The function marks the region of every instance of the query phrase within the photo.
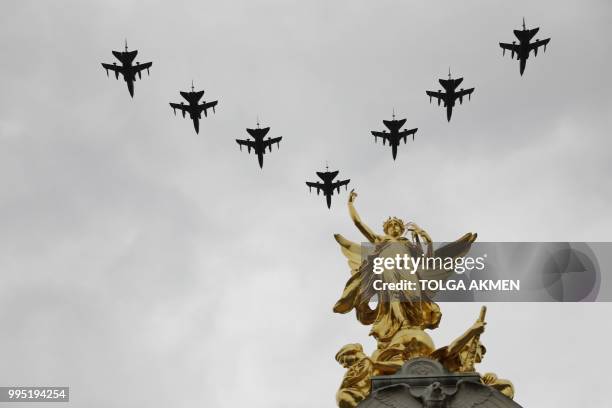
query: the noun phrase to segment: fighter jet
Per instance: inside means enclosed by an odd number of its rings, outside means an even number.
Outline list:
[[[240,147],[241,152],[242,150],[242,146],[246,146],[250,154],[252,148],[257,156],[260,168],[263,168],[263,157],[266,152],[266,147],[268,147],[270,152],[272,152],[272,147],[275,142],[279,149],[282,137],[264,139],[271,127],[261,128],[258,120],[256,129],[251,129],[247,128],[246,130],[254,140],[246,139],[245,140],[237,139],[236,140]]]
[[[179,91],[180,94],[189,104],[185,106],[184,102],[176,103],[170,103],[170,105],[173,109],[176,116],[176,109],[182,110],[182,116],[185,117],[186,112],[188,112],[193,122],[196,133],[199,133],[199,120],[203,111],[207,118],[207,109],[212,108],[214,114],[215,112],[215,107],[219,101],[206,102],[204,100],[202,104],[198,103],[204,94],[204,90],[196,92],[194,90],[193,80],[190,92]]]
[[[389,134],[385,129],[383,132],[371,131],[371,133],[375,138],[375,143],[379,137],[381,138],[384,146],[388,140],[390,147],[391,145],[393,159],[396,160],[397,149],[402,139],[407,144],[407,137],[411,134],[414,141],[414,136],[418,129],[418,128],[399,130],[404,126],[406,119],[395,120],[395,112],[393,112],[392,119],[391,121],[383,120],[383,124],[389,129]]]
[[[141,79],[142,72],[145,68],[149,75],[149,69],[152,65],[152,61],[142,64],[136,61],[136,65],[131,65],[138,53],[138,50],[128,51],[127,40],[125,42],[125,52],[117,51],[112,51],[112,54],[121,62],[122,66],[117,66],[116,61],[111,64],[106,63],[102,63],[103,68],[105,68],[107,75],[109,70],[114,71],[116,79],[118,79],[120,74],[122,75],[127,85],[131,98],[134,94],[134,83],[136,80],[136,74],[138,74],[138,78]]]
[[[460,85],[464,78],[459,78],[451,79],[450,67],[447,81],[439,78],[439,82],[445,90],[447,92],[442,92],[441,90],[435,91],[426,91],[426,93],[430,98],[430,104],[433,97],[436,97],[438,101],[438,106],[442,100],[447,112],[447,120],[450,121],[453,107],[455,106],[455,102],[458,98],[462,105],[463,97],[467,95],[470,100],[472,95],[474,88],[465,89],[461,88],[458,92],[456,88]]]
[[[326,166],[326,172],[315,172],[323,182],[305,182],[311,192],[313,187],[317,189],[317,196],[322,191],[326,199],[327,207],[331,209],[331,198],[335,190],[340,194],[340,187],[344,185],[346,190],[351,179],[333,181],[338,175],[339,171],[334,171],[330,172],[328,166]]]
[[[538,48],[544,45],[544,52],[546,51],[546,47],[550,40],[550,38],[543,40],[536,39],[536,41],[531,43],[531,39],[536,35],[540,28],[526,29],[525,20],[523,17],[523,28],[521,31],[517,30],[512,31],[519,41],[518,45],[514,40],[512,44],[504,43],[498,43],[503,50],[503,55],[505,55],[505,51],[507,50],[511,51],[511,58],[514,58],[515,53],[520,63],[520,74],[523,75],[526,65],[527,60],[531,51],[535,52],[533,57],[537,56]]]

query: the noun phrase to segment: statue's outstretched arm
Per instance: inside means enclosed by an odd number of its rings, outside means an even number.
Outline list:
[[[361,219],[354,206],[354,202],[357,194],[353,189],[350,193],[348,203],[349,213],[351,218],[356,226],[359,230],[370,242],[374,243],[380,241],[379,236],[373,232],[370,228],[361,221]]]
[[[484,332],[484,328],[486,323],[478,321],[473,325],[467,331],[458,338],[452,342],[448,348],[448,354],[449,356],[457,354],[465,347],[470,340]]]

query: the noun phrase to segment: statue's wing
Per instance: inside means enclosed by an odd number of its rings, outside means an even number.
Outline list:
[[[472,244],[477,239],[477,234],[473,233],[467,233],[455,241],[447,244],[434,251],[434,257],[436,260],[461,257],[467,254]],[[434,268],[422,269],[418,271],[419,277],[426,280],[446,280],[454,273],[453,269],[441,267],[443,268]],[[435,295],[435,291],[428,290],[425,292],[427,296],[432,297]]]
[[[475,233],[467,233],[455,241],[445,245],[439,248],[435,251],[435,256],[444,258],[449,257],[453,258],[463,256],[468,252],[472,244],[476,240],[477,234]]]
[[[379,407],[402,408],[422,408],[423,404],[418,400],[412,396],[407,385],[397,385],[386,387],[377,391],[370,397],[359,404],[359,408],[375,408]]]
[[[352,275],[346,283],[342,296],[335,305],[333,310],[337,313],[347,313],[359,304],[361,299],[360,293],[362,284],[361,275],[359,271],[362,262],[361,247],[360,245],[347,239],[340,234],[335,234],[334,237],[340,246],[342,252],[347,259]]]
[[[343,254],[347,259],[352,274],[354,274],[359,268],[362,262],[361,247],[360,245],[354,242],[347,239],[340,234],[335,234],[334,237],[340,246],[341,250]]]
[[[351,271],[351,276],[346,284],[341,297],[334,306],[333,310],[337,313],[347,313],[355,309],[357,319],[363,324],[367,325],[371,324],[375,321],[377,314],[376,308],[372,309],[368,303],[373,294],[364,292],[364,275],[361,269],[362,263],[362,250],[361,245],[351,241],[339,234],[335,234],[334,236],[347,260]]]
[[[481,408],[521,408],[521,406],[512,400],[493,388],[479,383],[468,381],[463,381],[459,383],[457,390],[453,396],[448,399],[446,407],[451,408],[472,408],[476,407]]]

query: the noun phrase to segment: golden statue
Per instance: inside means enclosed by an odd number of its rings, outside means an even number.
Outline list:
[[[480,362],[486,351],[485,347],[480,343],[480,334],[484,332],[486,308],[484,306],[476,323],[448,346],[436,349],[432,340],[425,330],[438,328],[441,317],[440,307],[431,299],[431,293],[416,284],[420,279],[447,279],[454,270],[448,268],[418,269],[407,274],[394,268],[386,269],[379,274],[372,273],[371,260],[376,257],[392,257],[405,254],[409,257],[457,258],[465,255],[477,237],[476,233],[467,233],[456,241],[435,250],[429,234],[414,223],[405,224],[400,218],[390,217],[383,223],[383,234],[377,234],[363,223],[354,206],[357,194],[352,190],[348,202],[349,213],[356,227],[373,247],[373,256],[367,256],[361,245],[351,241],[338,234],[334,235],[348,261],[352,274],[347,282],[341,297],[334,306],[334,313],[347,313],[354,309],[359,323],[372,326],[370,333],[377,341],[377,349],[368,358],[360,344],[348,344],[337,353],[336,360],[347,369],[336,397],[339,408],[353,408],[370,394],[370,380],[372,376],[394,374],[408,360],[419,357],[428,357],[439,361],[449,372],[473,372],[475,364]],[[480,380],[512,398],[515,393],[511,381],[500,379],[493,373],[485,373]],[[395,290],[375,289],[373,282],[378,279],[388,283],[396,283],[402,280],[415,283],[411,289]],[[405,232],[410,232],[411,239],[404,237]],[[369,306],[373,301],[377,302],[374,307]]]
[[[486,348],[480,343],[480,334],[484,332],[485,324],[486,307],[483,306],[478,320],[463,334],[452,342],[449,346],[445,346],[434,351],[430,356],[439,361],[451,372],[470,372],[474,371],[474,365],[481,362],[483,357],[486,352]]]
[[[390,291],[374,289],[374,280],[382,278],[387,282],[397,282],[403,277],[416,283],[420,279],[446,279],[453,271],[444,269],[421,271],[407,274],[396,270],[385,271],[380,277],[372,273],[367,260],[362,260],[362,246],[335,233],[335,240],[340,244],[342,253],[347,257],[352,275],[348,281],[341,297],[332,309],[337,313],[346,313],[355,309],[357,318],[363,325],[373,325],[370,334],[378,341],[378,349],[382,350],[391,345],[398,346],[407,346],[414,338],[418,344],[411,345],[412,349],[421,349],[417,354],[426,355],[434,351],[433,342],[423,329],[435,329],[440,321],[441,313],[437,304],[430,299],[430,295],[425,291],[419,291],[418,286],[413,290],[406,290],[399,295]],[[354,206],[357,195],[354,190],[349,194],[348,206],[350,215],[357,228],[374,247],[374,255],[389,257],[406,254],[411,257],[424,257],[455,258],[465,255],[476,238],[476,234],[468,233],[456,241],[434,251],[430,235],[414,223],[404,224],[403,220],[393,217],[383,223],[383,234],[379,235],[373,232],[360,218]],[[375,297],[378,304],[372,309],[368,303]],[[412,241],[404,237],[406,231],[411,232]],[[427,249],[423,250],[421,239],[426,243]]]
[[[370,378],[373,374],[373,365],[372,361],[363,351],[361,344],[348,344],[341,348],[334,358],[347,370],[344,376],[339,390],[336,395],[336,399],[337,403],[340,408],[353,408],[370,394]]]
[[[392,363],[378,362],[367,356],[363,351],[361,344],[356,343],[344,345],[336,355],[335,358],[347,371],[344,376],[339,390],[336,395],[337,404],[341,408],[353,408],[370,394],[370,378],[375,375],[394,374],[401,365]]]

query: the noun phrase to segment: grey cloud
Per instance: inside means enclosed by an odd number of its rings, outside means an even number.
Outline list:
[[[233,2],[189,1],[156,4],[134,1],[7,2],[0,18],[3,90],[0,100],[0,254],[2,323],[0,384],[71,385],[73,406],[101,407],[230,406],[334,406],[334,394],[343,373],[332,357],[345,342],[362,342],[369,351],[376,346],[352,315],[335,315],[330,311],[350,272],[331,235],[337,231],[354,240],[360,240],[345,211],[346,192],[335,198],[331,211],[303,183],[329,162],[360,192],[357,205],[364,219],[376,229],[389,214],[418,222],[437,240],[449,240],[473,230],[484,240],[608,240],[610,231],[609,128],[610,3],[603,1],[438,3],[382,1],[291,2],[246,0]],[[591,382],[611,363],[609,356],[587,357],[579,350],[603,350],[611,335],[602,323],[611,309],[606,304],[497,305],[491,305],[485,341],[489,351],[482,366],[514,381],[518,400],[526,406],[571,407],[583,402],[583,393],[558,398],[560,388],[589,389],[589,403],[603,407],[604,390]],[[553,39],[546,53],[529,60],[524,78],[518,75],[518,62],[502,57],[496,42],[509,40],[523,17]],[[107,77],[98,63],[112,60],[111,50],[120,48],[125,37],[143,61],[154,61],[151,76],[137,82],[134,101],[130,99],[124,83]],[[450,124],[425,94],[449,68],[477,88],[473,98],[458,108]],[[174,115],[167,104],[193,81],[220,104],[216,114],[204,120],[197,137],[188,121]],[[234,143],[258,117],[284,139],[279,150],[266,157],[264,170]],[[379,129],[393,108],[419,130],[414,141],[400,148],[397,162],[368,132]],[[444,305],[442,326],[431,335],[440,346],[452,340],[476,318],[478,305]]]

